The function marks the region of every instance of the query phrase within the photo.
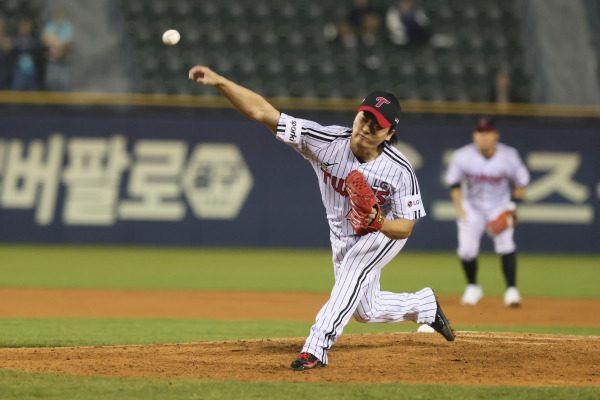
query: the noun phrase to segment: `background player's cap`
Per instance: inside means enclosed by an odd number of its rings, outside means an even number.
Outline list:
[[[361,105],[358,109],[358,111],[368,111],[375,115],[379,124],[382,128],[393,127],[398,123],[401,110],[400,104],[396,96],[391,93],[389,93],[382,91],[374,91],[367,96],[363,101]]]
[[[493,118],[489,117],[481,117],[478,121],[476,128],[477,133],[478,132],[487,132],[496,131],[495,125],[495,121]]]

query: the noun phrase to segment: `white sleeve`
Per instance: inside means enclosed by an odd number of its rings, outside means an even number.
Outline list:
[[[277,138],[295,149],[305,157],[310,159],[313,154],[320,148],[326,146],[332,142],[338,137],[351,134],[351,129],[339,126],[322,126],[315,122],[308,120],[295,118],[281,112],[277,128]]]
[[[530,174],[526,166],[519,155],[515,149],[515,158],[514,162],[515,167],[513,179],[515,185],[519,187],[524,187],[528,185],[530,181]]]
[[[276,137],[280,140],[293,147],[300,151],[302,147],[301,139],[301,135],[303,123],[303,120],[294,118],[283,113],[280,113],[280,118],[278,124]]]
[[[464,176],[462,169],[461,169],[457,160],[457,156],[456,152],[455,152],[448,167],[445,178],[446,183],[450,186],[460,184]]]
[[[396,206],[393,212],[394,219],[401,218],[411,220],[415,220],[425,216],[426,214],[420,191],[418,182],[411,168],[407,173],[403,175],[401,185],[393,194],[393,202]]]

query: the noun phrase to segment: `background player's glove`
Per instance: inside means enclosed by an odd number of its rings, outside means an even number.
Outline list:
[[[363,175],[359,171],[353,170],[346,178],[346,189],[350,198],[351,209],[348,218],[353,228],[358,235],[363,236],[369,233],[377,232],[381,229],[384,219],[379,206],[372,190],[368,185]],[[377,214],[371,223],[367,226],[365,219],[372,211],[375,206]]]
[[[488,233],[492,236],[496,236],[503,231],[508,228],[517,225],[516,206],[514,203],[510,203],[508,209],[500,214],[496,219],[488,223],[487,228]]]

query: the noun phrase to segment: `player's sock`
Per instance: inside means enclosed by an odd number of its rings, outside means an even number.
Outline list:
[[[462,264],[467,280],[469,284],[476,284],[477,266],[477,259],[474,259],[470,261],[466,261],[461,259]]]
[[[508,254],[502,255],[502,266],[503,272],[506,282],[507,287],[516,287],[516,251]]]

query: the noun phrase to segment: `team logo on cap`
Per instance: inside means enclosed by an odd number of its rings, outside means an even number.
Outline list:
[[[375,107],[379,108],[384,104],[390,104],[390,101],[382,97],[378,97],[376,98],[377,102],[375,106]]]

